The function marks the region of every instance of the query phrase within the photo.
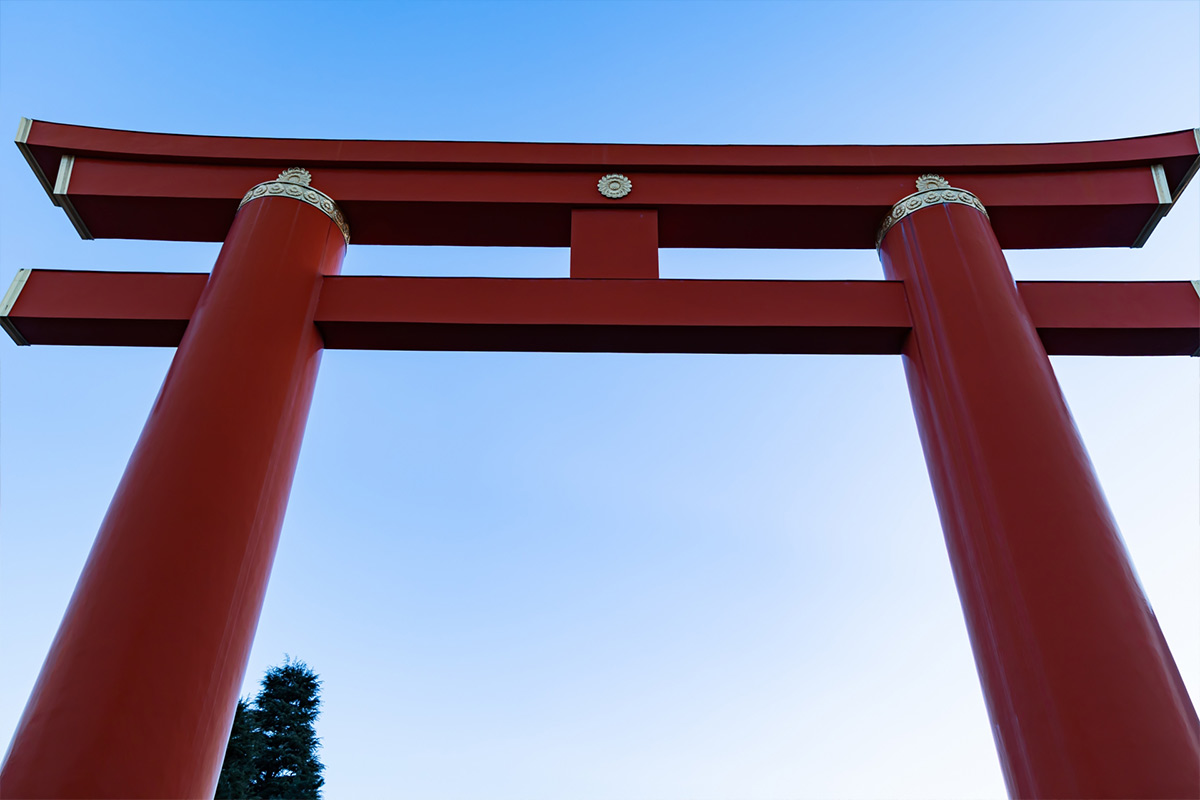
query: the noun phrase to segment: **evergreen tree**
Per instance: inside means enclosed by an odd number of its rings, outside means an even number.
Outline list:
[[[239,698],[231,731],[215,795],[215,800],[257,800],[252,787],[256,775],[254,759],[259,737],[251,719],[252,711],[248,702]]]
[[[264,800],[306,800],[320,798],[324,766],[315,755],[319,742],[313,727],[319,712],[321,683],[317,675],[302,662],[289,659],[281,666],[271,668],[264,677],[251,717],[260,738],[253,760],[256,775],[251,787],[252,797]]]
[[[304,662],[288,659],[283,665],[270,668],[262,680],[261,688],[253,704],[240,698],[215,795],[216,800],[320,800],[324,766],[315,755],[320,745],[313,726],[319,713],[321,680]]]

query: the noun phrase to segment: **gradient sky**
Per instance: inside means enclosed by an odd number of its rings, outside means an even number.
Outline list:
[[[244,690],[287,653],[307,661],[326,681],[321,721],[328,797],[456,798],[971,798],[1005,793],[898,357],[327,352]],[[0,2],[0,121],[15,131],[19,116],[76,124],[177,133],[294,137],[680,143],[874,144],[1069,141],[1161,133],[1200,125],[1200,3],[515,3],[361,4]],[[0,341],[0,737],[10,737],[116,484],[173,354],[163,349],[16,347]],[[1200,696],[1200,395],[1194,358],[1058,358],[1053,363],[1142,580],[1193,697]],[[0,154],[0,290],[19,268],[209,271],[219,245],[80,240],[11,145]],[[1192,186],[1143,249],[1009,252],[1016,279],[1193,279],[1200,273],[1200,187]],[[351,247],[344,274],[566,276],[566,250]],[[664,251],[664,278],[881,278],[873,251]]]

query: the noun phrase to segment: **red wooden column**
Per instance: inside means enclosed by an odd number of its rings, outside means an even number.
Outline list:
[[[332,200],[309,186],[305,170],[289,170],[246,194],[108,511],[15,734],[0,777],[0,793],[6,798],[212,798],[267,584],[314,387],[322,344],[313,322],[322,276],[338,273],[349,238],[344,219]]]
[[[952,565],[1007,784],[1015,797],[1070,798],[1196,797],[1200,792],[1200,725],[1154,615],[1143,594],[1042,345],[1019,296],[982,204],[972,194],[955,189],[936,176],[921,176],[917,193],[899,202],[883,226],[879,250],[887,278],[904,279],[914,327],[905,349],[906,374]]]

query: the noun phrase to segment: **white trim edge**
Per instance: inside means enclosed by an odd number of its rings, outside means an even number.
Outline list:
[[[1160,164],[1151,165],[1151,170],[1158,198],[1160,204],[1172,204],[1172,199],[1167,181],[1164,165]]]
[[[1194,279],[1190,281],[1190,282],[1196,292],[1199,297],[1200,295],[1200,279]],[[1196,351],[1191,355],[1194,357],[1200,357],[1200,347],[1198,347]]]
[[[1158,200],[1158,204],[1131,247],[1136,248],[1142,248],[1163,217],[1171,210],[1173,203],[1166,177],[1165,169],[1162,164],[1155,164],[1150,167],[1152,179]]]
[[[14,140],[19,150],[32,170],[53,204],[58,207],[58,202],[54,196],[53,188],[43,170],[34,157],[28,146],[27,141],[33,122],[30,118],[20,117],[17,134]]]
[[[53,195],[57,202],[64,210],[71,222],[82,239],[89,240],[94,238],[78,213],[68,195],[70,180],[75,160],[75,155],[64,154],[61,158]]]
[[[1181,195],[1197,172],[1200,171],[1200,128],[1195,128],[1193,132],[1197,147],[1198,153],[1180,181],[1177,189],[1173,196],[1176,201]]]
[[[31,269],[19,269],[0,303],[0,326],[13,340],[19,346],[29,346],[28,341],[22,336],[8,316],[19,296],[31,273]]]

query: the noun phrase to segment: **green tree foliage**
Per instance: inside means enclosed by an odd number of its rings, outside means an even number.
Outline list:
[[[253,705],[240,700],[216,793],[217,800],[316,800],[321,797],[324,766],[315,755],[320,743],[313,730],[320,706],[320,679],[305,663],[289,659],[282,665],[268,669]]]
[[[253,797],[251,788],[255,778],[255,752],[259,738],[251,720],[251,708],[249,702],[243,699],[239,699],[215,795],[215,800],[240,800]]]
[[[319,712],[320,679],[302,662],[288,659],[282,666],[271,668],[265,675],[253,715],[256,727],[262,739],[255,758],[257,796],[267,800],[291,800],[301,798],[319,798],[324,781],[323,775],[324,765],[315,757],[319,742],[313,727]]]

